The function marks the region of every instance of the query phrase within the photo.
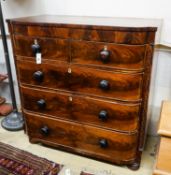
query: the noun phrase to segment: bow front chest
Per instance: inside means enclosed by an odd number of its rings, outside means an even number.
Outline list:
[[[132,26],[133,22],[126,26],[118,24],[118,19],[110,18],[76,17],[62,16],[39,16],[7,20],[12,41],[15,63],[20,92],[23,115],[25,120],[25,128],[31,143],[39,142],[68,151],[101,160],[121,165],[127,165],[133,169],[137,169],[140,164],[141,155],[143,148],[147,119],[147,104],[149,91],[150,75],[152,63],[153,47],[156,29],[155,27],[143,26]]]

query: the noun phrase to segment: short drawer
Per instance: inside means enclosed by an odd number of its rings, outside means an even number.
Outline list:
[[[123,72],[110,71],[106,71],[98,69],[86,68],[87,67],[76,66],[72,65],[74,66],[71,66],[70,81],[70,90],[73,91],[79,92],[96,96],[100,96],[108,98],[120,100],[125,101],[140,101],[141,99],[141,93],[142,85],[143,73]]]
[[[45,114],[57,118],[66,119],[74,121],[85,124],[94,125],[98,127],[108,128],[111,129],[123,132],[134,132],[138,130],[138,125],[139,117],[138,117],[140,109],[140,104],[127,104],[102,100],[93,98],[75,95],[68,93],[63,93],[56,91],[50,91],[30,88],[21,86],[20,91],[21,89],[21,95],[24,109],[42,114]]]
[[[23,58],[21,57],[17,57],[16,65],[20,85],[21,84],[27,84],[42,87],[44,88],[59,89],[69,90],[69,81],[68,66],[69,65],[62,62],[52,62],[47,60],[43,60],[42,63],[43,64],[36,64],[35,61],[27,61]]]
[[[41,142],[47,144],[53,145],[66,150],[78,153],[82,155],[86,155],[91,157],[116,163],[122,163],[131,161],[135,159],[137,147],[137,133],[130,135],[103,129],[98,128],[81,124],[46,117],[42,115],[40,116],[36,114],[26,113],[25,111],[24,115],[26,120],[27,127],[27,131],[29,138],[31,142]]]
[[[55,62],[56,63],[51,63],[47,61],[42,64],[38,65],[34,62],[22,61],[18,60],[17,65],[18,73],[20,82],[22,83],[57,89],[61,89],[69,91],[72,91],[89,95],[98,96],[114,99],[117,99],[125,101],[137,101],[141,100],[141,89],[142,83],[143,73],[136,73],[114,72],[109,72],[101,70],[82,67],[59,63]]]
[[[144,45],[122,45],[106,43],[95,42],[79,41],[72,41],[71,44],[71,54],[72,62],[76,64],[80,64],[84,65],[95,66],[110,68],[124,69],[131,70],[139,70],[144,68],[144,62],[146,46]]]
[[[65,61],[69,61],[69,45],[68,40],[63,39],[45,38],[31,37],[27,37],[19,35],[14,35],[14,49],[15,53],[17,56],[34,57],[34,58],[36,57],[36,53],[41,53],[42,55],[42,59],[47,59]]]

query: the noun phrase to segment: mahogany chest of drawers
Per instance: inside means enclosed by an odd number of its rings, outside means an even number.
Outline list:
[[[154,41],[156,29],[155,27],[125,27],[114,26],[115,19],[110,19],[56,16],[41,16],[37,17],[32,17],[8,20],[8,24],[10,31],[12,40],[14,56],[22,104],[22,108],[26,126],[26,131],[32,143],[40,142],[46,144],[68,151],[101,160],[121,165],[126,165],[133,169],[138,169],[140,162],[144,142],[147,119],[147,106]],[[108,25],[102,25],[107,19]]]

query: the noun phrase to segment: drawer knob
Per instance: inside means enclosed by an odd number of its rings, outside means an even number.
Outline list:
[[[43,81],[43,76],[44,78],[43,72],[39,71],[36,71],[33,75],[33,77],[36,81],[41,82]]]
[[[46,107],[46,103],[44,99],[39,99],[41,100],[37,101],[37,105],[40,109],[44,109]]]
[[[108,90],[110,87],[109,82],[106,80],[102,80],[101,82],[100,80],[99,87],[103,90]]]
[[[34,40],[34,44],[31,45],[32,51],[35,56],[36,54],[41,52],[41,48],[37,41],[38,40]]]
[[[106,139],[101,139],[99,142],[100,147],[103,148],[107,148],[108,147],[108,143]]]
[[[100,60],[104,63],[109,62],[110,58],[110,51],[108,50],[106,49],[108,48],[104,48],[104,49],[100,51]]]
[[[99,119],[103,120],[101,121],[106,121],[108,118],[108,112],[104,110],[100,111],[99,115]]]
[[[41,133],[46,136],[49,135],[49,128],[46,126],[45,126],[41,128]]]

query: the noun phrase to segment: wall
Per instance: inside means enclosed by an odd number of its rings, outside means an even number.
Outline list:
[[[168,32],[171,31],[171,9],[170,11],[171,1],[169,0],[143,0],[139,1],[135,0],[116,0],[83,0],[21,0],[6,0],[8,1],[2,2],[4,11],[5,18],[17,17],[24,16],[42,14],[58,14],[62,15],[97,16],[125,17],[148,18],[154,18],[163,19],[163,24],[162,35],[160,43],[171,46],[171,33]],[[151,117],[151,122],[149,126],[149,130],[150,134],[156,134],[157,123],[159,118],[161,103],[163,99],[171,100],[171,52],[164,50],[155,50],[153,70],[151,88],[150,92],[149,109],[149,114]],[[0,55],[0,59],[3,57]]]
[[[166,0],[160,1],[162,0],[143,0],[139,1],[135,0],[126,0],[128,1],[122,0],[91,0],[44,0],[46,8],[46,13],[57,14],[77,15],[96,16],[105,16],[136,17],[158,18],[165,18],[170,17],[170,0]]]
[[[29,16],[38,15],[44,13],[45,13],[46,10],[44,1],[42,0],[11,0],[8,0],[0,2],[2,3],[4,16],[6,18],[11,18],[25,16]]]
[[[155,52],[153,68],[152,79],[153,83],[152,81],[151,89],[150,91],[152,96],[149,108],[150,110],[151,121],[149,127],[149,133],[154,135],[155,134],[156,134],[158,123],[159,118],[160,116],[160,112],[163,99],[164,100],[171,100],[171,49],[165,50],[159,49],[161,50],[156,49]]]

